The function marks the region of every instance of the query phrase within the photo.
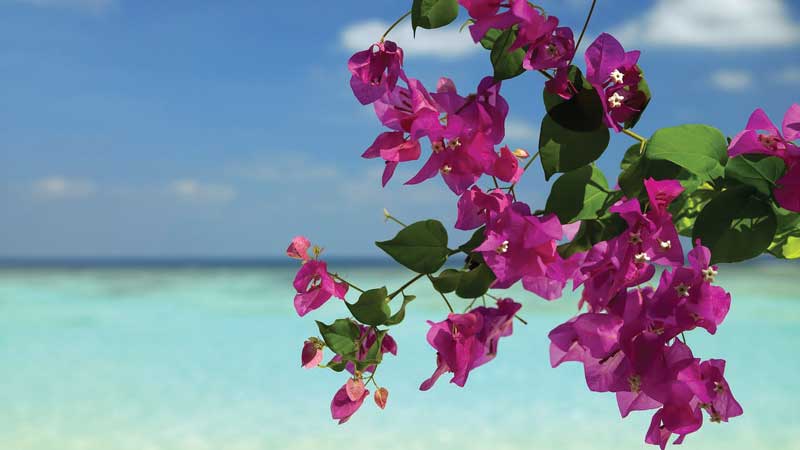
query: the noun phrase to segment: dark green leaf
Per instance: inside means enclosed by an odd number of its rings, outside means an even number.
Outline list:
[[[608,206],[607,201],[613,192],[608,189],[607,182],[602,172],[594,166],[585,166],[578,169],[565,173],[553,185],[546,206],[546,211],[555,213],[562,223],[570,223],[577,220],[594,219],[603,215],[603,210]]]
[[[701,211],[713,199],[720,193],[706,184],[702,186],[691,189],[687,189],[670,205],[669,209],[673,217],[673,221],[678,232],[680,235],[691,237],[694,224]]]
[[[494,69],[494,79],[498,81],[512,78],[517,76],[525,71],[522,64],[525,54],[525,50],[520,48],[510,52],[508,50],[516,39],[516,31],[510,27],[497,36],[493,43],[490,55],[490,60]]]
[[[400,323],[404,320],[405,316],[405,311],[407,304],[411,302],[417,298],[413,295],[403,295],[403,301],[399,310],[386,321],[385,325],[389,326],[396,325]]]
[[[380,364],[383,354],[381,350],[383,340],[388,330],[376,330],[376,338],[375,340],[368,350],[364,358],[355,362],[356,368],[358,370],[364,370],[370,366]]]
[[[455,291],[458,286],[462,276],[463,272],[453,269],[446,269],[437,276],[432,276],[431,281],[434,287],[438,292],[445,293],[449,293]]]
[[[602,155],[609,143],[610,135],[606,127],[598,128],[591,132],[580,132],[567,129],[555,122],[550,116],[546,115],[542,121],[539,146],[541,162],[545,173],[545,178],[549,180],[552,175],[559,172],[569,172],[594,161]]]
[[[785,163],[781,158],[770,156],[765,157],[761,155],[741,155],[729,160],[725,168],[725,175],[726,179],[734,179],[742,183],[753,187],[763,194],[769,196],[771,193],[776,181],[782,176],[785,170]]]
[[[707,204],[695,221],[692,237],[693,241],[699,238],[711,251],[712,262],[737,262],[755,257],[767,250],[773,240],[777,226],[776,218],[771,206],[753,195],[753,191],[749,188],[728,190],[721,193]]]
[[[458,14],[458,4],[457,0],[414,0],[412,6],[412,26],[414,30],[419,27],[427,29],[433,29],[442,27],[447,25],[455,20]]]
[[[345,359],[353,357],[357,349],[356,342],[360,333],[358,326],[349,319],[337,319],[331,325],[327,325],[319,321],[316,322],[327,347],[337,354],[342,355]]]
[[[456,295],[463,298],[476,298],[482,296],[488,291],[489,287],[495,280],[495,276],[489,267],[485,263],[481,263],[476,267],[462,274],[459,283],[455,291]]]
[[[681,167],[667,160],[649,160],[646,155],[640,155],[640,144],[633,144],[626,152],[620,166],[622,170],[619,176],[618,181],[620,188],[628,198],[636,198],[644,195],[644,190],[643,179],[652,178],[658,180],[675,179],[683,181],[694,180],[699,183],[699,178]]]
[[[386,287],[368,290],[360,295],[358,300],[355,304],[346,303],[348,308],[358,322],[368,325],[377,326],[383,324],[389,319],[391,312],[387,302],[388,298],[388,293]]]
[[[699,177],[704,181],[711,180],[721,177],[724,173],[724,166],[727,160],[727,141],[721,132],[715,128],[704,125],[691,124],[661,129],[655,132],[648,142],[646,149],[646,157],[650,160],[666,160],[686,169]]]
[[[339,361],[331,361],[326,364],[327,367],[337,372],[342,372],[346,368],[348,361],[349,360],[341,360]]]
[[[433,220],[426,220],[411,224],[399,232],[393,239],[375,244],[402,265],[418,273],[429,274],[436,272],[445,262],[449,253],[447,232],[440,222]]]

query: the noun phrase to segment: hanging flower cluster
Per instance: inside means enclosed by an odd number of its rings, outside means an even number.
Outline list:
[[[430,390],[442,375],[451,374],[450,382],[464,387],[471,371],[496,358],[500,339],[511,335],[523,304],[495,292],[517,285],[546,300],[558,299],[567,285],[582,291],[577,315],[550,331],[550,360],[554,367],[567,360],[582,363],[590,391],[615,393],[622,417],[635,410],[656,410],[644,440],[663,449],[675,434],[675,445],[702,426],[704,414],[712,422],[724,422],[743,413],[725,378],[725,360],[695,358],[684,336],[699,327],[714,335],[730,310],[731,295],[715,283],[720,263],[740,262],[767,253],[783,259],[800,258],[800,151],[794,143],[800,136],[800,105],[791,106],[779,131],[760,109],[752,115],[746,129],[729,142],[719,130],[702,124],[662,128],[647,139],[632,131],[650,101],[650,92],[638,63],[640,51],[626,51],[614,37],[603,32],[585,51],[585,74],[572,62],[596,3],[576,41],[572,30],[528,0],[414,0],[411,11],[396,21],[376,43],[349,58],[352,93],[362,105],[371,105],[384,130],[361,156],[385,161],[382,184],[389,182],[399,164],[426,159],[407,184],[418,184],[437,176],[458,196],[456,230],[474,230],[471,238],[460,245],[450,245],[446,227],[435,219],[406,224],[384,210],[385,217],[403,227],[393,238],[375,245],[416,275],[397,289],[363,289],[332,272],[306,237],[295,237],[286,253],[302,263],[295,279],[295,307],[300,317],[323,306],[332,297],[340,298],[351,315],[328,324],[317,321],[319,333],[303,342],[301,367],[323,367],[347,373],[345,383],[333,396],[330,415],[343,424],[361,407],[374,385],[374,401],[381,410],[387,405],[389,391],[375,380],[385,354],[397,355],[397,344],[387,330],[401,323],[414,296],[407,292],[416,281],[429,280],[450,312],[443,320],[429,322],[427,337],[435,367],[431,377],[421,382],[420,390]],[[480,80],[473,94],[460,94],[451,79],[442,76],[432,91],[404,71],[404,50],[385,37],[408,15],[414,28],[439,28],[455,21],[460,6],[467,10],[470,37],[489,51],[494,73]],[[500,92],[502,82],[528,72],[542,74],[545,109],[537,152],[503,146],[509,105]],[[517,182],[537,158],[548,179],[560,173],[543,208],[533,208],[517,197]],[[617,184],[611,188],[595,162],[607,149],[611,129],[637,141],[623,155]],[[694,244],[686,255],[680,237]],[[453,256],[464,263],[444,267]],[[323,363],[327,350],[334,355]]]

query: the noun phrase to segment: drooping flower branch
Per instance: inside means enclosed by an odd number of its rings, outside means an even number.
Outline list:
[[[714,335],[730,310],[731,295],[715,283],[720,263],[739,262],[766,253],[785,259],[800,258],[800,150],[794,142],[800,137],[800,105],[790,107],[779,131],[760,109],[753,113],[745,129],[728,142],[720,131],[702,124],[664,128],[646,138],[633,131],[652,98],[639,61],[640,51],[626,51],[611,34],[601,33],[584,52],[584,71],[572,63],[597,2],[593,2],[576,44],[572,30],[528,0],[414,0],[410,11],[394,22],[375,44],[349,58],[350,86],[359,103],[372,106],[380,123],[386,127],[361,156],[384,161],[383,186],[392,179],[399,164],[426,159],[407,184],[417,184],[439,177],[458,198],[456,230],[475,230],[467,242],[452,246],[445,227],[434,219],[407,224],[384,211],[385,217],[402,227],[395,237],[375,245],[416,275],[394,290],[382,287],[364,290],[330,271],[318,248],[302,237],[294,238],[286,253],[302,263],[295,279],[295,307],[300,317],[318,309],[333,297],[340,298],[351,315],[328,324],[317,322],[319,335],[305,340],[301,353],[302,368],[323,367],[349,374],[331,402],[332,417],[343,424],[361,407],[373,384],[375,405],[385,409],[390,391],[375,380],[385,354],[397,355],[397,344],[387,329],[401,323],[414,296],[406,292],[421,279],[430,282],[450,312],[443,320],[431,321],[427,337],[432,349],[433,374],[419,388],[428,391],[443,374],[452,374],[451,383],[464,387],[470,372],[496,357],[500,339],[511,335],[522,304],[495,292],[517,285],[546,300],[557,300],[567,286],[581,290],[579,313],[549,333],[551,365],[573,360],[583,365],[589,390],[615,393],[622,418],[636,410],[655,410],[644,441],[664,448],[675,434],[675,445],[702,426],[704,414],[712,422],[725,422],[743,412],[725,379],[725,360],[695,358],[684,336],[699,327]],[[467,10],[470,37],[489,51],[494,73],[482,79],[471,95],[460,94],[452,80],[443,76],[432,91],[404,71],[404,51],[387,37],[409,15],[413,28],[440,28],[457,19],[459,5]],[[542,73],[545,110],[537,150],[512,149],[504,143],[509,104],[501,93],[502,83],[526,72]],[[540,161],[547,180],[560,173],[543,208],[534,208],[517,198],[516,185],[533,162]],[[626,134],[637,142],[623,154],[617,184],[612,188],[594,162],[607,150],[611,131]],[[692,247],[685,256],[680,236],[691,237]],[[454,256],[464,264],[443,268]],[[334,355],[322,363],[327,349]]]

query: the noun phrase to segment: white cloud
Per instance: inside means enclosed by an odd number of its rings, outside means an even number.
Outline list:
[[[16,2],[28,4],[37,7],[48,7],[65,8],[81,10],[93,13],[100,13],[110,8],[115,4],[115,0],[15,0]]]
[[[747,89],[753,85],[753,77],[751,73],[743,70],[727,69],[722,69],[711,73],[709,80],[715,88],[725,91],[739,92]]]
[[[416,39],[414,39],[410,23],[403,23],[393,30],[388,38],[397,43],[410,55],[425,57],[450,58],[454,59],[464,57],[477,50],[479,46],[473,42],[467,29],[459,33],[458,26],[452,25],[445,28],[432,30],[418,29]],[[340,35],[340,43],[343,48],[352,52],[364,50],[377,41],[390,24],[379,20],[373,19],[352,24],[343,29]]]
[[[800,25],[792,21],[789,9],[782,0],[658,0],[655,5],[638,18],[623,24],[613,34],[629,46],[648,44],[655,46],[674,47],[691,47],[730,50],[749,48],[785,47],[800,43]]]
[[[539,132],[538,128],[531,124],[534,122],[523,121],[514,119],[506,120],[505,128],[505,132],[506,139],[514,141],[529,141],[538,139]]]
[[[793,67],[786,67],[780,70],[774,74],[773,79],[776,82],[783,84],[800,84],[800,66],[795,66]]]
[[[317,161],[302,153],[288,153],[289,156],[273,158],[268,161],[248,161],[231,164],[226,170],[229,175],[264,182],[276,182],[287,183],[295,181],[304,182],[310,179],[329,179],[337,177],[339,173],[336,167]]]
[[[202,202],[225,203],[233,200],[236,196],[236,190],[231,186],[219,184],[204,183],[191,179],[180,179],[174,181],[169,184],[168,189],[169,193],[181,199],[196,202]]]
[[[83,179],[72,179],[60,176],[52,176],[37,180],[33,184],[33,192],[37,197],[49,199],[69,199],[84,198],[90,196],[95,193],[96,188],[93,182]]]

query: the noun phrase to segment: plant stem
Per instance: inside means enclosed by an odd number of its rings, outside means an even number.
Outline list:
[[[337,274],[329,272],[328,273],[329,275],[334,278],[346,284],[350,287],[362,293],[366,292],[362,289],[344,279]]]
[[[596,0],[593,0],[585,21],[581,32],[575,46],[575,51],[576,53],[581,43],[587,29],[596,5]],[[571,59],[569,65],[572,61]]]
[[[451,313],[454,313],[454,311],[451,305],[444,294],[441,292],[437,291],[440,295],[446,304],[448,308]],[[428,274],[428,278],[431,282],[433,285],[433,280],[431,276],[429,275]]]
[[[424,274],[419,274],[407,282],[402,286],[391,294],[389,296],[389,300],[393,299],[396,295],[424,276],[426,275]]]
[[[412,11],[410,10],[407,12],[395,21],[384,33],[381,37],[380,42],[383,42],[389,33],[401,22],[406,18],[411,15]]]
[[[640,142],[640,155],[644,153],[648,141],[647,139],[628,129],[623,129],[622,132],[627,135],[635,139]]]
[[[520,317],[519,315],[515,315],[514,317],[518,320],[525,325],[528,325],[528,322]]]
[[[395,222],[403,227],[407,227],[407,225],[399,220],[393,216],[386,216],[387,220],[391,220]]]

